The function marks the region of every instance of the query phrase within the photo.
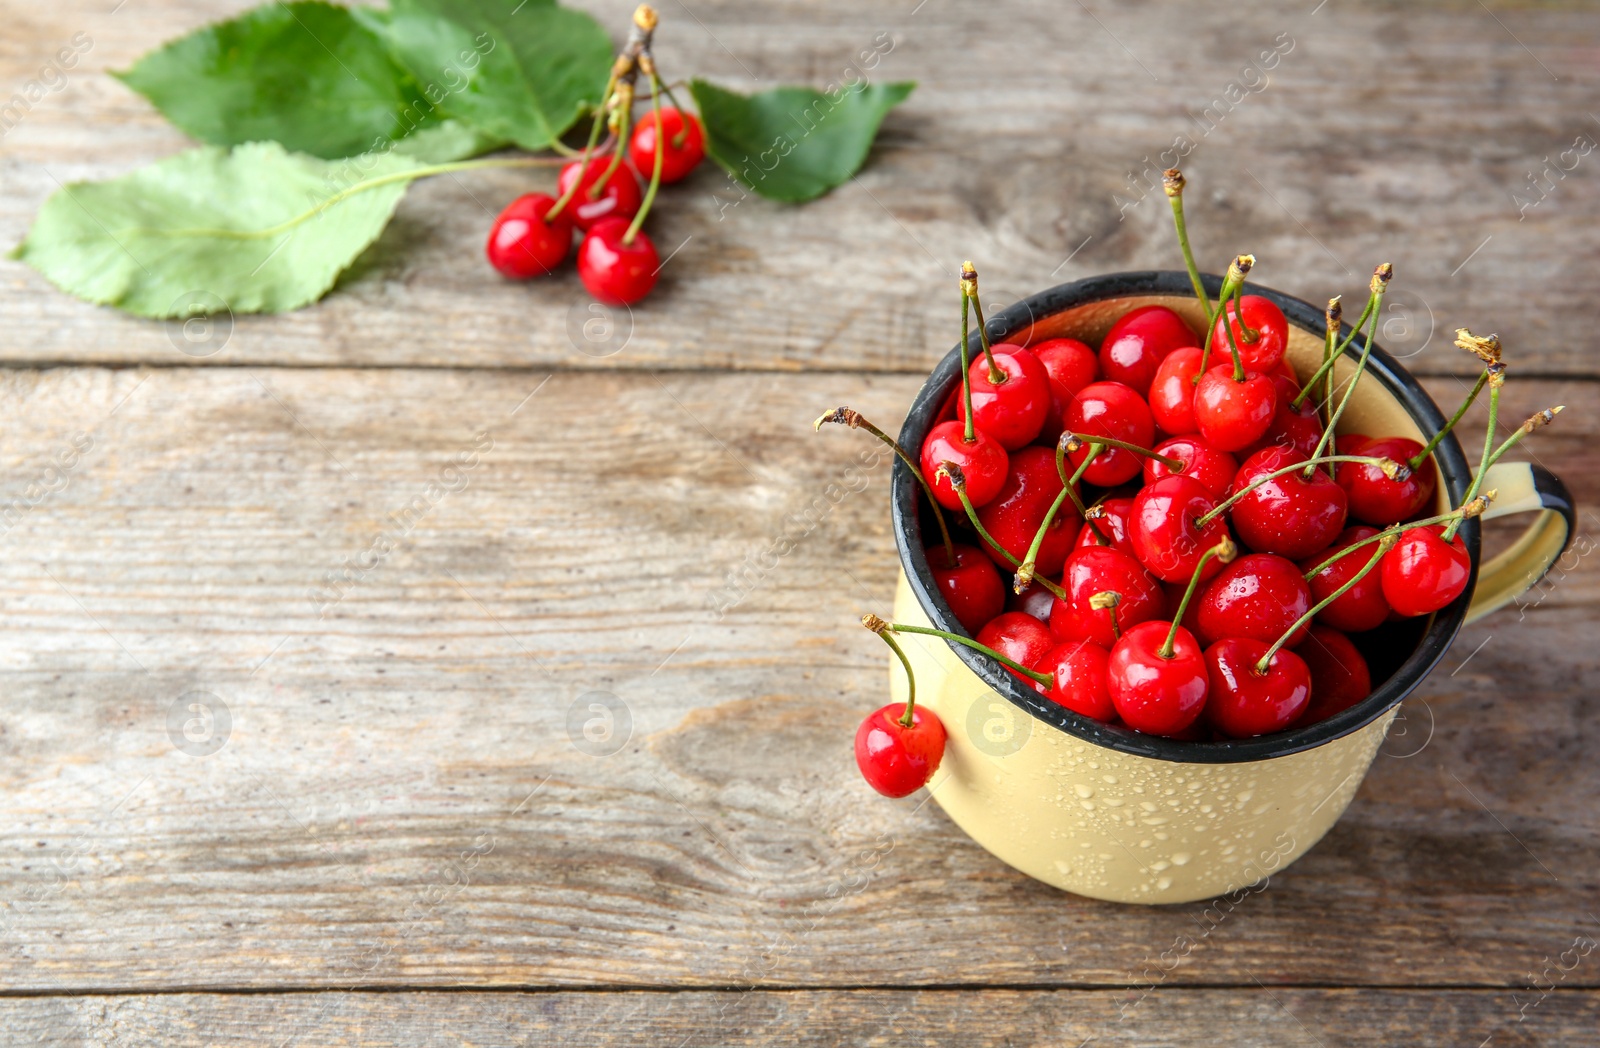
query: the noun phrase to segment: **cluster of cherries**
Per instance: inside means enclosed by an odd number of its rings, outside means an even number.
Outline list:
[[[1485,371],[1458,413],[1425,445],[1405,437],[1333,434],[1372,349],[1369,334],[1341,391],[1332,367],[1370,320],[1374,334],[1392,267],[1377,267],[1363,316],[1341,343],[1339,299],[1330,302],[1323,365],[1302,384],[1285,363],[1288,321],[1272,300],[1240,292],[1253,258],[1236,257],[1213,309],[1190,257],[1181,220],[1181,174],[1167,179],[1185,258],[1208,323],[1202,340],[1178,313],[1158,305],[1135,308],[1115,322],[1097,349],[1070,337],[990,346],[978,311],[982,355],[967,360],[967,307],[977,307],[976,275],[969,262],[963,270],[963,387],[927,435],[917,460],[895,445],[922,485],[944,542],[927,553],[934,583],[969,636],[863,617],[912,672],[895,635],[932,634],[986,653],[1046,698],[1083,717],[1173,739],[1203,742],[1257,736],[1315,723],[1361,702],[1373,689],[1370,669],[1350,635],[1437,611],[1463,595],[1472,569],[1459,526],[1485,509],[1495,493],[1479,491],[1487,468],[1532,429],[1551,421],[1559,408],[1537,414],[1497,447],[1493,442],[1503,370],[1498,339],[1459,331],[1457,344],[1479,356]],[[935,714],[916,707],[914,679],[906,703],[886,706],[864,719],[856,736],[857,761],[868,782],[887,796],[904,796],[929,781],[943,752],[945,733]],[[1438,484],[1433,450],[1485,386],[1490,389],[1490,430],[1478,472],[1460,508],[1429,516]],[[820,419],[848,424],[895,443],[854,412],[842,407]],[[971,529],[970,542],[953,541],[944,511]]]
[[[656,248],[641,228],[661,184],[682,181],[701,161],[705,154],[703,129],[696,115],[677,106],[661,106],[660,95],[672,93],[659,79],[649,47],[656,14],[646,5],[635,13],[633,34],[615,65],[586,148],[559,171],[555,198],[545,193],[529,193],[517,198],[500,213],[491,228],[486,247],[488,261],[504,276],[518,280],[550,275],[570,255],[576,230],[583,234],[577,249],[577,271],[586,289],[598,300],[610,305],[628,305],[642,300],[655,286],[661,263]],[[641,71],[649,77],[651,111],[630,130],[636,78]],[[610,128],[606,142],[598,141],[601,126]],[[640,172],[649,172],[648,185],[641,190]]]

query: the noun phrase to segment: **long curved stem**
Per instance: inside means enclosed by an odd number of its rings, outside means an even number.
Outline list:
[[[1420,466],[1452,430],[1471,406],[1490,378],[1490,371],[1486,369],[1480,376],[1456,412],[1439,431],[1435,433],[1422,450],[1408,461],[1407,465],[1414,470]]]
[[[589,139],[581,155],[578,174],[546,214],[547,220],[561,213],[570,202],[582,184],[590,162],[594,155],[600,132],[605,122],[602,108],[597,108],[592,121]],[[601,98],[608,99],[615,83],[614,73]]]
[[[1020,561],[1012,555],[991,536],[981,522],[972,503],[966,493],[964,484],[956,485],[952,477],[952,486],[961,502],[969,520],[981,539],[990,547],[995,550],[1008,561],[1013,568],[1020,567]],[[1036,578],[1037,582],[1056,597],[1065,600],[1067,595],[1063,589],[1045,578]],[[944,473],[949,478],[949,473]]]
[[[879,632],[875,631],[897,656],[905,671],[908,684],[907,700],[904,713],[898,721],[902,727],[911,728],[914,720],[916,684],[910,661],[896,640],[887,631]]]
[[[1489,416],[1483,451],[1479,467],[1463,500],[1464,505],[1477,496],[1487,473],[1493,452],[1498,420],[1498,414],[1501,385],[1497,381],[1490,386]],[[1441,537],[1446,542],[1452,541],[1462,522],[1458,520],[1451,523]]]
[[[969,315],[970,301],[963,283],[961,313],[961,336],[960,343],[962,392],[965,415],[964,442],[970,444],[976,440],[971,391],[969,350]]]
[[[653,204],[661,183],[666,145],[661,117],[660,94],[660,81],[653,71],[650,78],[652,90],[651,99],[653,115],[655,119],[657,135],[657,147],[655,152],[652,176],[645,195],[637,212],[622,239],[623,244],[631,244],[638,233]]]
[[[1347,384],[1337,407],[1329,416],[1323,433],[1313,451],[1313,458],[1320,455],[1334,437],[1337,424],[1352,397],[1356,387],[1363,376],[1374,345],[1384,292],[1381,288],[1373,292],[1372,302],[1373,308],[1370,315],[1371,329],[1365,340],[1353,374]],[[1309,479],[1316,466],[1307,465],[1305,476]],[[1352,340],[1360,329],[1358,328],[1351,335]]]
[[[1311,608],[1292,624],[1272,645],[1254,667],[1257,675],[1265,675],[1274,656],[1299,629],[1311,622],[1314,616],[1346,593],[1375,568],[1398,540],[1398,533],[1384,532],[1379,538],[1379,548],[1364,566],[1354,576],[1323,600]]]
[[[1226,562],[1231,561],[1236,554],[1237,548],[1229,537],[1224,535],[1223,539],[1216,545],[1204,551],[1197,563],[1184,595],[1172,618],[1171,626],[1163,644],[1157,653],[1161,658],[1168,659],[1173,657],[1177,632],[1191,600],[1202,577],[1204,568],[1212,558],[1221,558]]]
[[[863,429],[883,443],[890,447],[905,464],[923,489],[938,524],[946,554],[946,565],[952,568],[956,566],[956,557],[952,540],[942,510],[931,485],[923,474],[920,466],[900,443],[869,421],[856,410],[846,407],[840,407],[824,414],[814,422],[814,430],[819,430],[823,423],[840,423],[855,429]]]
[[[895,623],[888,623],[888,630],[899,633],[909,633],[933,636],[958,643],[987,655],[1008,668],[1047,687],[1053,684],[1053,676],[1025,667],[999,652],[974,640],[941,630]]]
[[[1062,492],[1056,497],[1036,532],[1028,550],[1014,577],[1013,588],[1015,593],[1021,594],[1034,579],[1034,568],[1045,537],[1052,526],[1059,511],[1070,497],[1081,516],[1083,507],[1074,490],[1075,486],[1090,462],[1098,454],[1097,445],[1091,445],[1091,451],[1072,478],[1064,484]],[[1061,450],[1058,444],[1058,473],[1060,469]]]
[[[1353,543],[1335,552],[1302,576],[1308,583],[1318,574],[1336,562],[1364,547],[1380,541],[1386,533],[1399,535],[1406,531],[1460,519],[1465,515],[1460,508],[1446,513],[1422,519],[1394,525],[1366,538]]]
[[[1215,321],[1192,250],[1186,227],[1183,209],[1182,194],[1184,181],[1181,173],[1176,168],[1164,173],[1164,183],[1172,212],[1176,234],[1194,292],[1209,325]]]

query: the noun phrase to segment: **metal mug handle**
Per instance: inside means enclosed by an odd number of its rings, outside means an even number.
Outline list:
[[[1572,497],[1560,479],[1542,467],[1524,462],[1494,464],[1484,481],[1484,490],[1498,490],[1498,496],[1482,519],[1488,519],[1520,513],[1537,512],[1538,516],[1511,546],[1481,565],[1466,621],[1470,623],[1518,599],[1540,581],[1568,548],[1576,531],[1576,516]]]

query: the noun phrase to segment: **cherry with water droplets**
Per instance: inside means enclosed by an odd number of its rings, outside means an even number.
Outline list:
[[[1210,646],[1225,638],[1242,637],[1271,644],[1312,608],[1311,590],[1297,566],[1287,559],[1271,554],[1247,554],[1228,565],[1205,586],[1196,602],[1196,636],[1203,645]],[[1288,643],[1292,645],[1305,636],[1306,627],[1300,627]]]
[[[946,553],[942,546],[930,549],[928,553],[928,565],[936,586],[960,624],[969,632],[975,633],[1005,609],[1008,588],[992,560],[976,547],[955,543],[955,564],[946,564]]]
[[[1148,392],[1148,402],[1155,422],[1161,431],[1174,436],[1199,433],[1194,411],[1195,384],[1200,374],[1203,352],[1199,347],[1187,346],[1172,351],[1161,363],[1157,369]]]
[[[936,715],[920,707],[913,709],[910,727],[900,723],[906,709],[902,704],[892,703],[877,710],[862,721],[855,736],[855,755],[859,770],[869,785],[885,797],[898,798],[910,795],[929,781],[941,763],[946,741],[946,730]]]
[[[1355,705],[1367,697],[1372,691],[1372,682],[1367,662],[1355,645],[1339,630],[1314,624],[1305,640],[1293,649],[1307,665],[1313,683],[1311,701],[1295,726],[1299,727],[1321,721]]]
[[[1063,489],[1053,450],[1037,447],[1024,447],[1011,454],[1009,468],[999,493],[977,512],[979,521],[994,540],[1019,563],[1024,559],[1049,510]],[[1075,540],[1080,522],[1076,511],[1069,502],[1059,509],[1046,532],[1035,562],[1035,575],[1043,577],[1054,576],[1060,569]],[[1011,569],[1011,561],[985,544],[985,548],[1004,572]]]
[[[1093,349],[1086,344],[1069,337],[1046,340],[1028,347],[1044,366],[1048,375],[1051,394],[1051,406],[1037,439],[1041,443],[1053,444],[1064,429],[1067,410],[1078,391],[1096,380],[1098,373],[1098,361]]]
[[[1105,648],[1087,641],[1074,641],[1060,644],[1045,657],[1043,668],[1052,675],[1053,681],[1046,693],[1048,698],[1076,713],[1101,722],[1110,722],[1116,718],[1116,710],[1109,693],[1107,673],[1109,653]]]
[[[1205,709],[1206,720],[1216,729],[1229,737],[1246,738],[1281,731],[1295,722],[1308,708],[1312,691],[1312,678],[1306,663],[1292,651],[1281,649],[1273,652],[1264,672],[1258,672],[1258,664],[1272,646],[1272,642],[1240,637],[1228,637],[1213,644],[1204,652],[1211,691]]]
[[[659,255],[647,234],[639,231],[628,241],[629,220],[621,218],[607,218],[594,223],[579,246],[577,261],[579,275],[585,287],[594,298],[609,305],[630,305],[642,300],[655,287],[660,267]]]
[[[1193,725],[1206,706],[1209,684],[1206,660],[1195,638],[1180,625],[1174,632],[1171,655],[1162,654],[1171,628],[1167,622],[1147,621],[1128,629],[1110,650],[1107,667],[1108,690],[1118,715],[1129,728],[1150,734],[1174,735]]]
[[[1350,588],[1317,613],[1316,622],[1344,632],[1364,632],[1378,627],[1388,619],[1392,611],[1383,595],[1380,572],[1373,570],[1362,577]],[[1320,604],[1359,574],[1372,554],[1370,548],[1364,556],[1359,550],[1327,565],[1309,579],[1313,605]],[[1362,524],[1345,528],[1330,546],[1304,559],[1299,566],[1303,576],[1322,565],[1335,554],[1378,533],[1377,529]]]
[[[654,112],[645,115],[632,132],[629,148],[629,157],[635,169],[648,176],[654,169],[658,144],[664,136],[666,145],[662,159],[661,182],[669,184],[682,180],[702,161],[705,152],[702,127],[696,115],[669,106],[661,108],[659,122]]]
[[[1352,462],[1338,463],[1335,479],[1347,493],[1350,517],[1368,524],[1383,527],[1412,519],[1427,507],[1435,492],[1436,477],[1432,460],[1428,459],[1402,477],[1390,480],[1378,466]],[[1402,436],[1366,440],[1354,454],[1375,457],[1385,457],[1404,464],[1423,451],[1423,444]]]
[[[1215,448],[1198,435],[1184,435],[1170,438],[1157,445],[1153,450],[1163,456],[1180,460],[1183,466],[1175,470],[1166,463],[1156,458],[1145,458],[1143,468],[1143,481],[1147,485],[1165,476],[1180,474],[1189,476],[1200,482],[1211,495],[1220,501],[1228,495],[1239,465],[1233,455]]]
[[[1254,343],[1248,340],[1239,322],[1239,315],[1232,300],[1227,304],[1225,315],[1245,368],[1264,373],[1273,370],[1284,358],[1288,343],[1288,321],[1281,309],[1269,299],[1253,295],[1242,295],[1241,300],[1244,325],[1253,330],[1258,336]],[[1214,325],[1213,346],[1229,347],[1228,335],[1224,328],[1224,318],[1220,314]]]
[[[1110,541],[1110,546],[1132,556],[1136,556],[1128,535],[1128,523],[1133,504],[1133,498],[1108,498],[1089,508],[1092,520],[1085,520],[1076,540],[1076,547],[1097,547],[1107,544],[1102,541],[1102,536]]]
[[[1160,364],[1173,350],[1196,345],[1195,334],[1177,313],[1163,306],[1149,305],[1129,311],[1115,322],[1103,341],[1100,350],[1100,372],[1105,379],[1122,383],[1130,387],[1142,397],[1149,389]]]
[[[1050,615],[1050,632],[1061,641],[1086,640],[1108,649],[1114,645],[1119,635],[1133,625],[1161,617],[1166,609],[1165,595],[1156,581],[1133,556],[1112,547],[1087,546],[1077,548],[1069,555],[1063,568],[1062,584],[1067,599],[1055,598]],[[1095,596],[1107,593],[1117,594],[1115,606],[1096,607]]]
[[[1292,403],[1302,390],[1294,377],[1279,370],[1269,376],[1276,386],[1277,406],[1272,419],[1262,437],[1241,454],[1245,457],[1264,447],[1277,446],[1290,448],[1304,458],[1312,457],[1321,440],[1324,430],[1315,400],[1308,396],[1297,409]]]
[[[1471,572],[1471,561],[1465,545],[1458,534],[1447,543],[1442,537],[1444,525],[1427,525],[1405,530],[1396,544],[1384,557],[1379,567],[1384,598],[1395,612],[1406,617],[1426,615],[1447,606],[1464,592]]]
[[[1154,422],[1147,404],[1135,390],[1120,382],[1100,381],[1084,387],[1067,410],[1066,428],[1082,438],[1085,446],[1068,454],[1074,466],[1080,466],[1090,453],[1089,443],[1097,436],[1106,436],[1148,449],[1154,437]],[[1084,481],[1103,487],[1112,487],[1137,477],[1142,469],[1143,457],[1126,449],[1104,446],[1083,474]]]
[[[978,642],[997,651],[1025,667],[1046,672],[1045,658],[1059,643],[1049,628],[1038,619],[1019,611],[1003,612],[984,626],[975,638]],[[1027,686],[1045,692],[1044,686],[1033,680],[1007,669]]]
[[[1001,374],[999,382],[992,381],[988,357],[980,354],[970,364],[969,373],[974,424],[1010,451],[1023,447],[1037,437],[1051,409],[1051,395],[1048,373],[1036,356],[1019,346],[1001,343],[991,347],[994,364]],[[957,419],[964,422],[966,417],[965,403],[957,400]]]
[[[605,174],[610,168],[610,157],[590,158],[586,169],[576,160],[564,166],[558,176],[558,195],[565,196],[575,181],[579,183],[563,211],[578,229],[588,231],[604,219],[632,220],[642,204],[642,194],[638,181],[629,166],[621,163],[608,179]],[[604,178],[603,187],[596,198],[590,198],[590,191]]]
[[[1227,522],[1219,514],[1202,526],[1198,520],[1214,509],[1217,503],[1203,485],[1193,478],[1179,474],[1162,478],[1144,487],[1135,497],[1129,523],[1129,538],[1138,559],[1153,575],[1165,582],[1183,582],[1188,580],[1206,552],[1228,534]],[[1214,576],[1222,567],[1213,559],[1205,565],[1205,579]]]
[[[567,257],[571,249],[573,229],[570,219],[562,213],[550,220],[546,215],[556,201],[545,193],[530,193],[517,198],[502,211],[493,224],[486,245],[486,256],[495,269],[508,278],[521,280],[548,275]]]
[[[1309,480],[1299,469],[1268,480],[1242,495],[1229,511],[1235,532],[1244,543],[1254,551],[1274,553],[1293,560],[1300,560],[1329,545],[1345,526],[1347,500],[1344,490],[1320,468],[1314,468]],[[1274,446],[1254,453],[1241,466],[1232,488],[1236,494],[1256,484],[1264,476],[1303,461],[1294,451]]]
[[[975,507],[982,507],[994,499],[1005,484],[1010,461],[1004,447],[976,428],[972,442],[966,441],[964,424],[949,420],[933,427],[924,441],[919,456],[922,471],[940,505],[958,513],[963,510],[962,500],[948,478],[938,471],[943,462],[952,462],[961,469],[965,479],[967,497]]]
[[[1036,581],[1029,584],[1021,593],[1007,592],[1004,610],[1023,612],[1047,624],[1056,598],[1044,585]]]
[[[1201,377],[1195,388],[1193,407],[1198,433],[1210,444],[1223,452],[1241,450],[1259,441],[1271,424],[1277,409],[1277,389],[1272,379],[1258,372],[1246,371],[1244,381],[1235,381],[1232,363],[1209,368]]]

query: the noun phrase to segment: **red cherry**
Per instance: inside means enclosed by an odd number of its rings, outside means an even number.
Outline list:
[[[1151,621],[1132,626],[1112,648],[1107,665],[1107,686],[1117,713],[1131,729],[1152,734],[1173,735],[1191,726],[1206,706],[1209,687],[1206,661],[1195,638],[1181,626],[1177,628],[1171,658],[1160,654],[1170,628],[1169,623]]]
[[[1176,471],[1156,458],[1145,458],[1143,469],[1143,480],[1145,484],[1175,473],[1189,476],[1199,481],[1208,492],[1220,501],[1228,495],[1239,465],[1232,454],[1214,448],[1197,435],[1172,437],[1153,448],[1158,454],[1180,460],[1184,465]]]
[[[1283,730],[1295,722],[1308,707],[1312,690],[1312,678],[1306,663],[1293,652],[1281,649],[1273,654],[1265,673],[1257,673],[1257,664],[1272,646],[1270,641],[1231,637],[1217,642],[1204,653],[1211,688],[1204,712],[1209,723],[1228,737],[1245,738]]]
[[[1031,353],[1018,346],[1001,343],[991,347],[995,365],[1004,375],[999,383],[991,382],[987,357],[980,355],[971,362],[969,369],[971,396],[975,425],[995,439],[1008,451],[1023,447],[1038,435],[1050,411],[1051,401],[1048,373],[1041,362]],[[966,416],[964,400],[957,399],[957,419],[964,422]]]
[[[1096,436],[1104,436],[1148,448],[1154,438],[1154,422],[1147,404],[1135,390],[1120,382],[1104,381],[1090,384],[1082,389],[1067,410],[1066,428],[1090,441]],[[1144,457],[1123,449],[1105,446],[1084,473],[1083,479],[1089,483],[1104,487],[1115,486],[1139,476]],[[1069,455],[1074,467],[1080,466],[1090,453],[1087,444]]]
[[[603,219],[591,227],[579,247],[577,261],[579,276],[589,293],[597,300],[612,305],[629,305],[643,299],[655,285],[660,267],[659,257],[649,237],[640,230],[630,244],[624,240],[630,223],[625,218]]]
[[[1025,447],[1010,455],[1010,466],[999,494],[978,511],[979,520],[995,541],[1018,561],[1023,560],[1053,502],[1063,489],[1052,450],[1038,447]],[[1068,501],[1057,513],[1041,545],[1035,564],[1035,575],[1047,577],[1057,575],[1073,544],[1080,522],[1076,511]],[[1013,570],[1010,562],[985,544],[985,548],[1004,572]]]
[[[1244,544],[1258,552],[1271,552],[1297,561],[1330,544],[1345,526],[1347,501],[1344,491],[1318,467],[1307,482],[1299,469],[1272,479],[1239,498],[1230,511],[1233,527]],[[1242,464],[1232,488],[1239,493],[1267,474],[1303,461],[1295,452],[1273,446],[1254,453]]]
[[[1062,641],[1086,640],[1108,649],[1115,644],[1118,634],[1139,623],[1161,617],[1166,609],[1165,595],[1157,581],[1130,555],[1109,546],[1078,547],[1068,557],[1063,569],[1062,589],[1068,594],[1066,601],[1055,597],[1050,617],[1050,632]],[[1096,609],[1089,604],[1092,596],[1107,591],[1115,591],[1122,596],[1117,608]]]
[[[521,196],[508,205],[495,220],[488,237],[486,252],[489,262],[503,275],[512,279],[524,279],[548,275],[566,258],[571,248],[573,234],[570,218],[560,213],[554,220],[546,221],[546,214],[556,201],[546,194],[534,193]]]
[[[1337,464],[1336,480],[1348,495],[1350,517],[1380,527],[1403,522],[1417,516],[1433,497],[1435,489],[1435,471],[1431,458],[1403,479],[1390,480],[1377,466],[1346,462]],[[1422,451],[1423,445],[1409,438],[1391,437],[1370,440],[1361,445],[1360,455],[1389,458],[1403,465]]]
[[[1383,595],[1393,610],[1402,616],[1413,617],[1428,614],[1447,606],[1464,592],[1470,575],[1471,563],[1464,543],[1457,534],[1448,544],[1442,539],[1443,525],[1429,525],[1404,531],[1396,544],[1384,557],[1377,570],[1381,575]]]
[[[1277,408],[1271,421],[1262,437],[1248,448],[1244,456],[1268,446],[1283,446],[1293,449],[1304,458],[1311,458],[1323,435],[1323,427],[1314,398],[1308,396],[1298,409],[1292,406],[1294,399],[1300,395],[1301,388],[1292,376],[1276,371],[1269,376],[1275,384],[1277,395]]]
[[[1230,301],[1226,310],[1226,316],[1245,368],[1264,373],[1272,370],[1283,360],[1288,342],[1288,322],[1282,310],[1267,298],[1245,294],[1241,299],[1245,325],[1258,333],[1258,340],[1254,343],[1247,341],[1240,326],[1234,304]],[[1220,315],[1215,323],[1212,343],[1213,349],[1231,355],[1231,348]]]
[[[1312,607],[1311,591],[1295,563],[1273,554],[1250,554],[1237,558],[1206,585],[1197,599],[1196,635],[1202,644],[1210,646],[1225,638],[1246,638],[1271,644]],[[1306,635],[1306,627],[1301,627],[1288,643],[1296,643]]]
[[[1293,650],[1308,666],[1312,681],[1312,699],[1305,712],[1296,723],[1297,727],[1320,721],[1357,704],[1371,694],[1372,684],[1368,665],[1354,644],[1342,633],[1324,626],[1313,626],[1307,638]]]
[[[1005,448],[976,428],[972,443],[966,442],[964,424],[948,420],[933,427],[924,441],[920,455],[922,471],[941,506],[959,513],[963,510],[961,499],[946,477],[937,472],[942,462],[952,462],[963,471],[968,498],[975,507],[981,507],[994,499],[1005,483],[1009,462]]]
[[[1226,451],[1242,450],[1260,439],[1272,422],[1277,409],[1277,389],[1272,379],[1257,372],[1247,371],[1245,382],[1234,381],[1232,363],[1213,367],[1202,375],[1195,389],[1193,406],[1198,432],[1214,447]]]
[[[1115,322],[1103,341],[1100,350],[1100,371],[1106,379],[1128,385],[1142,397],[1149,389],[1161,362],[1175,349],[1196,345],[1196,337],[1185,321],[1175,312],[1163,306],[1151,305],[1133,309]]]
[[[1101,722],[1109,722],[1115,719],[1116,711],[1109,694],[1107,674],[1109,654],[1104,648],[1086,641],[1063,643],[1046,656],[1044,667],[1055,678],[1046,696],[1072,711]]]
[[[1375,568],[1316,615],[1316,622],[1347,632],[1362,632],[1376,628],[1388,619],[1391,609],[1383,596],[1380,572]],[[1309,582],[1313,604],[1320,603],[1357,575],[1377,551],[1377,544],[1372,544],[1331,564],[1312,577]],[[1376,528],[1358,525],[1344,529],[1330,546],[1304,559],[1299,565],[1303,574],[1313,570],[1339,551],[1378,533]]]
[[[990,559],[983,552],[972,546],[954,544],[955,564],[948,566],[943,545],[930,549],[927,559],[930,571],[941,594],[964,629],[973,634],[1005,609],[1007,587]]]
[[[589,196],[591,188],[601,180],[610,166],[610,157],[595,157],[590,160],[580,185],[563,211],[579,229],[589,230],[603,219],[614,218],[631,220],[637,213],[642,202],[642,194],[635,176],[626,164],[620,165],[605,183],[597,199]],[[563,167],[558,177],[558,195],[564,195],[579,175],[582,161],[573,161]]]
[[[1029,347],[1045,368],[1050,379],[1072,393],[1076,393],[1098,378],[1098,363],[1094,350],[1083,342],[1069,338],[1054,338],[1042,341]]]
[[[1128,536],[1128,523],[1133,504],[1132,498],[1112,498],[1101,501],[1097,509],[1090,507],[1095,514],[1094,522],[1099,528],[1099,532],[1086,520],[1079,532],[1076,545],[1080,547],[1101,547],[1100,532],[1104,533],[1111,541],[1110,546],[1132,556],[1136,556]]]
[[[902,704],[892,703],[877,710],[862,721],[855,736],[855,751],[858,767],[868,783],[881,794],[893,798],[906,797],[928,782],[937,770],[942,759],[947,733],[938,717],[920,706],[914,708],[911,727],[900,724],[905,709]]]
[[[1172,351],[1161,363],[1157,369],[1148,394],[1149,403],[1155,423],[1163,432],[1174,435],[1197,433],[1198,429],[1193,406],[1196,380],[1200,373],[1200,365],[1203,353],[1199,347],[1186,346]]]
[[[1214,509],[1217,503],[1197,480],[1180,474],[1160,479],[1142,489],[1135,498],[1129,522],[1129,538],[1139,561],[1157,578],[1167,582],[1188,582],[1205,551],[1215,547],[1228,530],[1223,515],[1218,515],[1202,528],[1197,523],[1199,518]],[[1212,558],[1205,566],[1203,578],[1213,577],[1223,566]]]
[[[1055,598],[1052,593],[1035,580],[1020,595],[1009,591],[1006,597],[1005,610],[1023,612],[1043,622],[1048,624]],[[990,566],[993,571],[993,561],[989,561]]]
[[[666,148],[662,158],[661,182],[668,184],[678,182],[689,174],[704,158],[704,145],[701,125],[695,114],[683,112],[674,107],[664,107],[661,111],[659,124],[665,130]],[[629,149],[629,157],[635,169],[647,180],[651,177],[656,161],[656,151],[659,138],[656,114],[652,112],[639,121],[632,134]]]
[[[1024,613],[1013,611],[1003,613],[984,626],[975,637],[978,642],[997,651],[1025,667],[1046,671],[1045,659],[1058,642],[1042,621]],[[1035,681],[1008,669],[1025,684],[1042,692],[1046,690]]]

